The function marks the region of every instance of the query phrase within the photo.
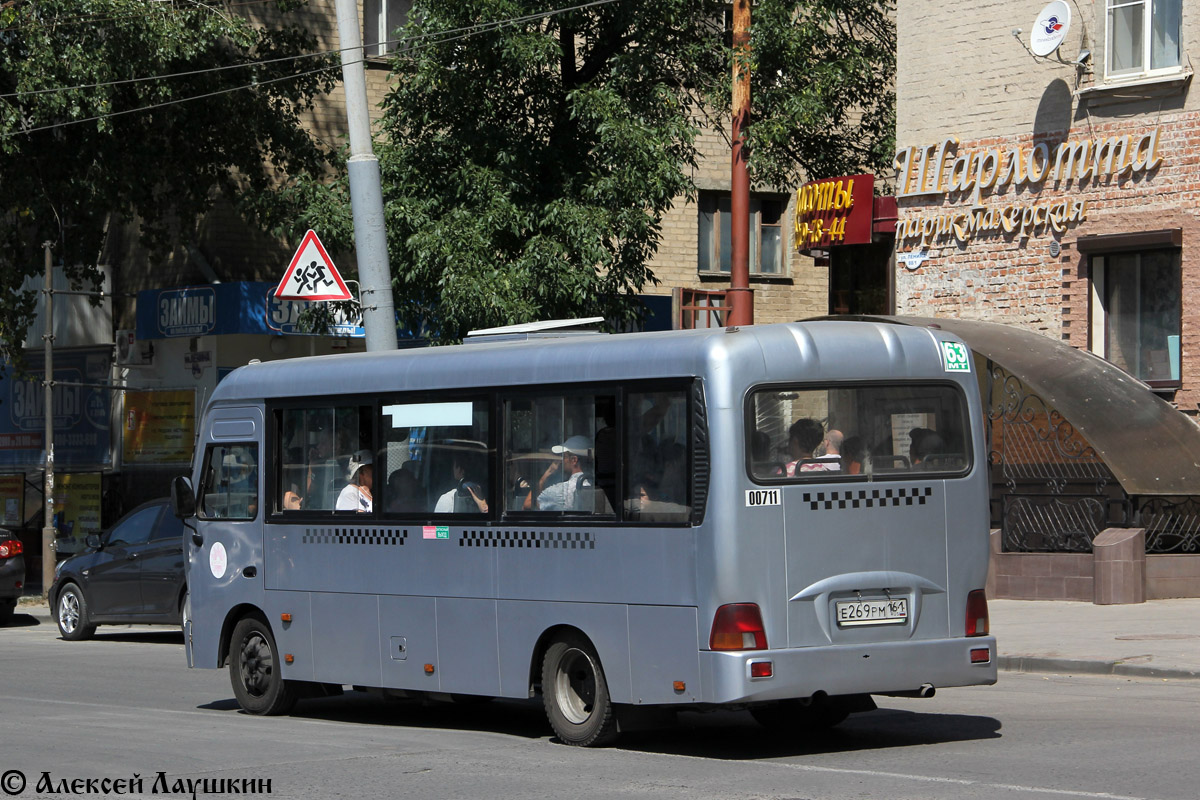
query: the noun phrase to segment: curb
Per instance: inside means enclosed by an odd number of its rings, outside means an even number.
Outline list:
[[[1105,675],[1169,679],[1200,680],[1200,669],[1159,667],[1115,661],[1089,660],[1028,656],[1002,656],[998,656],[997,663],[999,670],[1010,672]]]

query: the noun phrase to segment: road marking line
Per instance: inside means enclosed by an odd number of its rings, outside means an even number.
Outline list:
[[[1092,798],[1096,800],[1154,800],[1149,798],[1101,792],[1094,792],[1013,784],[993,783],[977,780],[848,768],[842,768],[768,761],[761,764],[799,771],[816,772],[880,778],[898,779],[924,783],[946,784],[977,787],[988,789],[1027,792],[1071,797]],[[699,760],[710,764],[712,759],[696,756],[673,754],[659,754],[677,758]]]

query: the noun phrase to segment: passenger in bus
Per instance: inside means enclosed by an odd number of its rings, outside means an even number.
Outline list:
[[[660,457],[662,465],[661,478],[659,482],[660,491],[658,499],[671,503],[681,505],[686,504],[688,480],[687,469],[687,448],[683,445],[673,441],[668,441],[660,447]]]
[[[462,453],[456,453],[453,458],[452,469],[455,485],[440,497],[435,505],[434,512],[439,514],[458,513],[487,513],[489,507],[480,484],[471,478],[477,477],[477,471],[471,467],[467,455]]]
[[[563,444],[552,446],[552,452],[563,457],[550,465],[539,479],[537,503],[540,510],[549,511],[598,511],[597,502],[602,498],[597,498],[591,472],[594,451],[592,441],[584,436],[576,435],[568,438]],[[560,469],[563,476],[558,482],[547,485]]]
[[[369,449],[360,449],[351,456],[347,470],[348,483],[339,494],[334,510],[368,512],[372,511],[373,456]]]
[[[387,481],[386,510],[390,512],[405,513],[423,511],[422,492],[422,486],[411,470],[407,469],[403,465],[390,474]]]
[[[337,462],[333,457],[333,437],[331,431],[323,427],[317,427],[309,432],[310,441],[306,453],[308,469],[303,495],[307,509],[329,509],[336,499]]]
[[[843,467],[848,474],[861,474],[867,458],[867,451],[864,440],[858,436],[851,436],[844,440],[841,450]]]
[[[282,510],[300,510],[303,506],[303,497],[301,493],[301,489],[305,483],[306,469],[303,465],[290,465],[285,467],[283,484],[284,488],[282,500]]]
[[[834,462],[824,463],[801,463],[808,459],[812,459],[816,450],[825,439],[825,431],[821,423],[811,418],[802,418],[795,421],[789,428],[789,437],[788,448],[791,459],[785,466],[786,475],[793,476],[800,472],[834,470],[838,468]]]
[[[910,430],[910,460],[913,468],[929,468],[926,463],[931,455],[944,453],[946,448],[943,438],[935,431],[931,429],[918,427]]]

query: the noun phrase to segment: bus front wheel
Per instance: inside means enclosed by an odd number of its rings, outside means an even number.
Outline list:
[[[589,641],[579,634],[567,634],[556,640],[545,652],[542,669],[542,691],[546,712],[553,730],[563,744],[578,746],[599,746],[611,742],[617,735],[617,722],[600,661]]]
[[[248,712],[264,716],[287,714],[298,699],[290,684],[282,678],[277,647],[268,625],[256,617],[248,617],[240,620],[234,629],[230,641],[229,669],[232,686],[239,705]]]

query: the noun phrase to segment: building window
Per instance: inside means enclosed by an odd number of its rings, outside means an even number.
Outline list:
[[[1093,296],[1092,342],[1094,351],[1125,371],[1156,388],[1170,388],[1180,385],[1181,288],[1180,251],[1175,248],[1139,252],[1123,252],[1092,256]]]
[[[1107,76],[1112,77],[1127,77],[1178,69],[1182,63],[1181,32],[1181,12],[1182,0],[1107,0]]]
[[[750,197],[750,218],[749,269],[751,274],[768,275],[782,275],[783,232],[781,222],[787,201],[784,197],[756,196]],[[699,202],[698,247],[699,253],[698,266],[699,272],[728,273],[731,269],[731,199],[728,193],[701,192]]]
[[[367,56],[384,56],[397,50],[399,36],[398,31],[405,25],[412,5],[412,0],[363,0],[363,37],[364,51]]]

